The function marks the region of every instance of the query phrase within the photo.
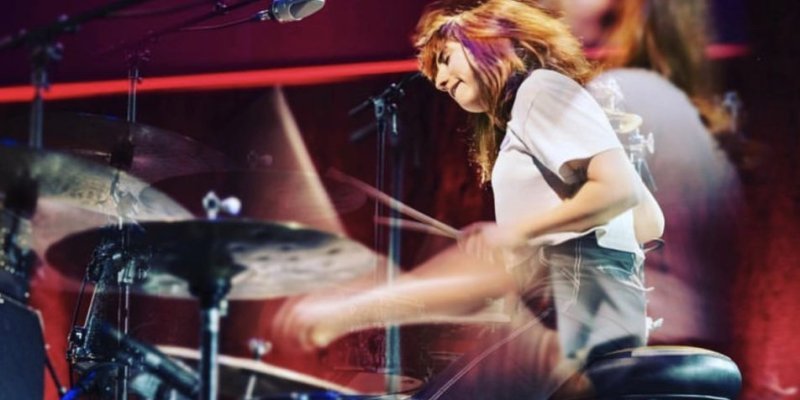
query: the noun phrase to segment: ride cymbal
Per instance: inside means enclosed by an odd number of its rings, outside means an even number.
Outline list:
[[[149,185],[124,172],[77,158],[68,154],[17,147],[0,146],[0,193],[4,194],[7,208],[14,203],[36,202],[40,199],[54,200],[59,203],[131,221],[158,220],[177,220],[190,218],[191,214],[167,196],[155,190],[142,191]]]
[[[324,288],[336,283],[350,280],[372,270],[375,265],[375,256],[368,248],[347,238],[294,224],[243,220],[188,220],[171,222],[145,222],[127,227],[126,246],[103,255],[112,262],[126,256],[140,261],[148,276],[135,287],[145,294],[181,297],[188,297],[196,291],[216,282],[230,282],[230,299],[264,299],[300,294]],[[119,230],[115,226],[73,234],[48,249],[46,257],[50,263],[67,275],[81,278],[91,257],[97,261],[97,254],[91,254],[103,240],[119,236]]]
[[[83,113],[49,112],[44,117],[44,147],[66,152],[107,165],[112,164],[148,182],[152,182],[174,176],[203,172],[224,170],[234,168],[235,164],[222,153],[195,140],[167,130],[140,123],[131,123],[115,117]],[[22,142],[27,142],[29,118],[19,118],[0,124],[0,138],[10,138]]]

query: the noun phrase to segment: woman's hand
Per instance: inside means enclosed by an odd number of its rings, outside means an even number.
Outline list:
[[[501,227],[493,222],[478,222],[468,226],[461,231],[461,236],[459,239],[459,247],[469,255],[491,262],[498,262],[502,261],[502,252],[525,244],[526,238],[522,232],[509,227]]]
[[[289,351],[313,352],[328,345],[346,332],[339,320],[346,312],[340,300],[311,296],[301,296],[289,300],[281,306],[273,321],[272,328],[272,339],[278,348],[285,349]]]

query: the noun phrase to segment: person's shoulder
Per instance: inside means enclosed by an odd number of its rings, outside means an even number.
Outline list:
[[[547,69],[536,69],[525,79],[520,87],[520,91],[536,91],[540,90],[567,89],[582,89],[582,86],[576,81],[568,76],[556,71]]]
[[[516,94],[516,99],[512,113],[517,112],[527,112],[533,104],[534,100],[539,104],[546,102],[548,103],[560,98],[567,97],[574,97],[575,94],[580,92],[584,89],[577,82],[567,76],[556,71],[545,69],[536,69],[529,74],[519,87]]]
[[[517,92],[515,108],[527,110],[530,110],[534,102],[538,104],[541,110],[546,109],[545,104],[552,104],[555,106],[563,106],[581,104],[592,98],[585,89],[576,81],[568,76],[556,71],[547,69],[536,69],[530,73],[528,77],[524,80]]]
[[[650,93],[655,92],[665,95],[687,97],[683,91],[672,83],[669,79],[651,70],[640,68],[613,68],[605,71],[594,78],[590,84],[612,80],[623,86],[626,91],[642,91]]]

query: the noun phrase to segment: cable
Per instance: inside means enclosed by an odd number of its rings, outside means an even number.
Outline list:
[[[169,14],[189,9],[202,4],[208,4],[208,0],[196,0],[185,4],[161,8],[157,8],[134,11],[121,12],[113,13],[108,15],[109,18],[136,18],[154,16]]]
[[[229,22],[216,25],[209,25],[192,27],[188,27],[180,29],[181,32],[194,31],[201,31],[222,29],[241,24],[248,22],[256,22],[260,20],[260,15],[261,14],[257,13],[248,17],[235,20]]]

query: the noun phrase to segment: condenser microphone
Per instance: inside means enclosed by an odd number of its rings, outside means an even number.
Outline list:
[[[258,19],[262,21],[273,20],[281,23],[299,21],[319,11],[324,6],[325,0],[273,0],[270,9],[263,10],[257,13]]]
[[[106,324],[102,324],[100,331],[105,337],[119,343],[120,347],[116,355],[122,359],[127,359],[132,366],[141,366],[176,389],[181,393],[190,397],[197,397],[200,387],[200,378],[196,372],[187,366],[172,359],[153,346],[136,340]]]

